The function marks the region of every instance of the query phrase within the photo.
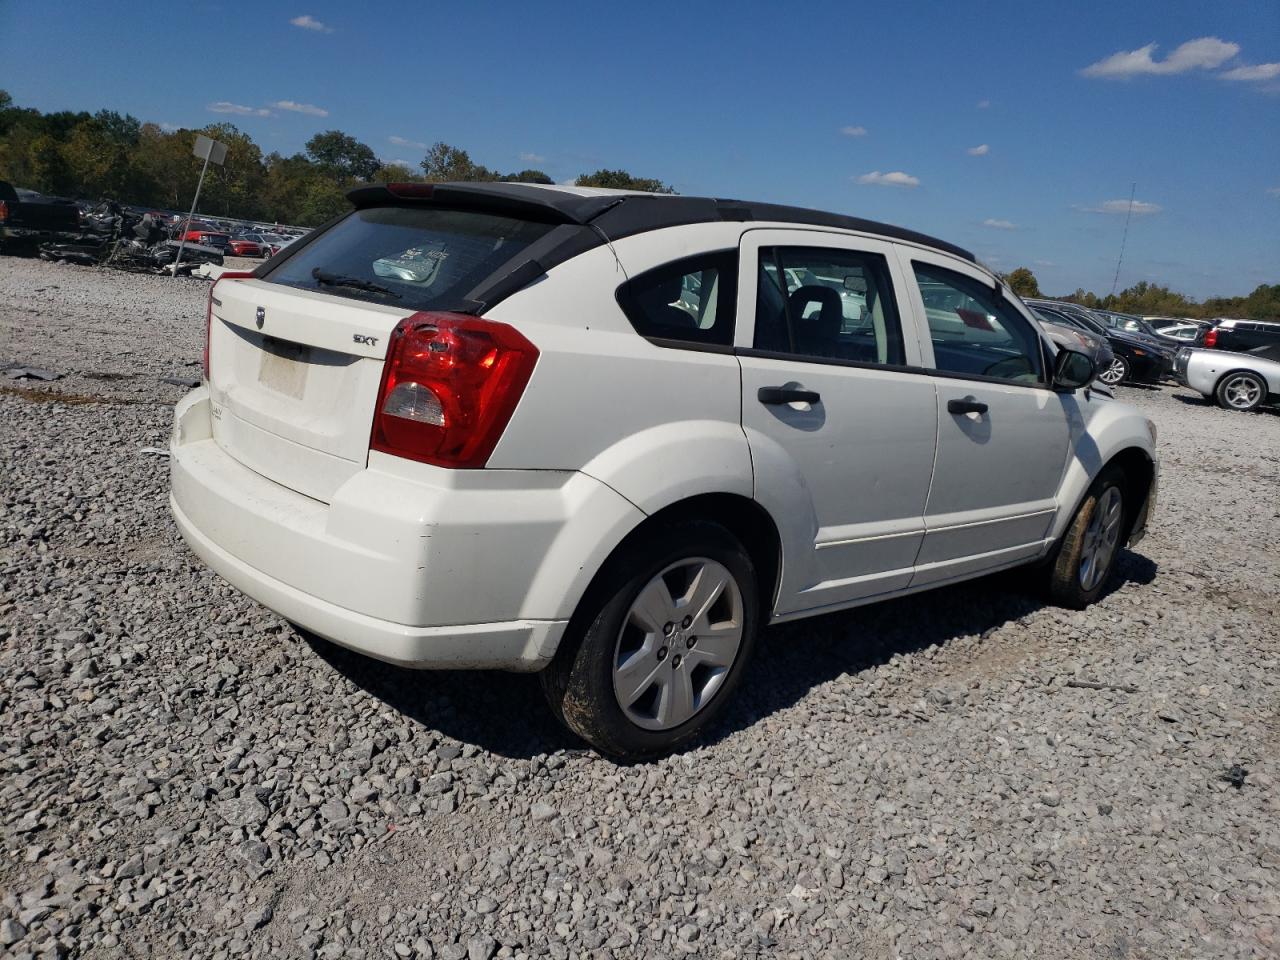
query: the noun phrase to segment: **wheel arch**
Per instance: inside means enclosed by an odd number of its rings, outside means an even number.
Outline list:
[[[1114,466],[1120,469],[1125,479],[1124,495],[1127,502],[1136,506],[1126,514],[1123,542],[1127,543],[1134,530],[1139,518],[1145,516],[1150,507],[1149,500],[1156,473],[1156,464],[1147,452],[1136,446],[1130,446],[1119,451],[1104,464],[1102,471]]]
[[[1158,461],[1154,439],[1150,434],[1146,417],[1126,404],[1105,404],[1091,417],[1083,433],[1073,441],[1074,454],[1069,462],[1058,495],[1059,511],[1051,531],[1051,544],[1059,544],[1094,481],[1105,470],[1114,465],[1123,471],[1127,479],[1126,498],[1140,506],[1128,512],[1126,542],[1148,509],[1151,489],[1158,476]]]
[[[756,571],[762,621],[766,623],[775,603],[782,567],[782,550],[780,533],[771,515],[756,501],[736,493],[712,492],[691,496],[672,503],[644,517],[613,548],[593,575],[576,603],[570,629],[580,625],[582,617],[594,606],[602,583],[637,541],[664,527],[687,521],[706,521],[722,526],[744,546]]]

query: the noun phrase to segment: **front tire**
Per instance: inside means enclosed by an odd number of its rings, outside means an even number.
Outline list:
[[[666,753],[696,737],[719,717],[730,700],[754,651],[761,616],[755,568],[742,545],[720,525],[703,521],[687,521],[651,530],[612,557],[583,601],[553,661],[540,675],[544,692],[554,713],[566,726],[602,753],[624,760],[639,760]]]
[[[1126,381],[1130,375],[1130,368],[1127,360],[1119,355],[1114,355],[1110,365],[1098,374],[1097,379],[1108,387],[1118,386]]]
[[[1215,390],[1215,398],[1219,406],[1229,410],[1250,411],[1258,407],[1266,398],[1268,391],[1267,383],[1258,375],[1249,371],[1236,371],[1228,374],[1220,380]]]
[[[1073,609],[1083,609],[1097,600],[1112,575],[1121,549],[1129,508],[1125,498],[1125,475],[1117,467],[1108,467],[1102,471],[1091,486],[1065,533],[1049,571],[1048,590],[1053,603]]]

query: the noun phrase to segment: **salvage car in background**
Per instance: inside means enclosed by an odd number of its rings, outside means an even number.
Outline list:
[[[1251,411],[1264,404],[1280,402],[1280,359],[1272,359],[1261,354],[1249,354],[1213,349],[1182,348],[1174,365],[1177,382],[1194,389],[1227,410]]]
[[[1207,348],[1255,355],[1280,362],[1280,322],[1236,319],[1224,319],[1205,335],[1203,345]]]
[[[33,252],[40,243],[79,233],[80,228],[80,210],[73,201],[45,196],[30,190],[19,190],[7,182],[0,180],[0,251]]]
[[[1108,343],[1113,355],[1110,364],[1097,373],[1098,381],[1109,387],[1130,383],[1157,384],[1171,373],[1173,358],[1145,341],[1112,327],[1105,326],[1082,308],[1072,309],[1073,305],[1050,301],[1033,299],[1025,301],[1038,317],[1061,323],[1104,338]]]
[[[1104,336],[1094,334],[1054,318],[1047,313],[1040,313],[1028,307],[1048,337],[1058,346],[1082,352],[1089,356],[1094,361],[1095,375],[1112,367],[1114,355],[1110,345]]]
[[[228,239],[228,253],[233,256],[242,257],[260,257],[264,256],[262,244],[258,241],[245,236],[235,236]]]
[[[1024,565],[1037,565],[1051,598],[1079,609],[1100,597],[1123,546],[1143,536],[1156,491],[1155,427],[1137,409],[1086,387],[1095,373],[1089,356],[1048,343],[1017,297],[969,252],[918,233],[858,219],[771,204],[510,183],[376,185],[352,190],[353,211],[249,274],[224,274],[209,290],[204,384],[178,403],[171,443],[171,508],[186,542],[215,572],[296,624],[370,656],[414,667],[538,670],[553,713],[601,751],[624,758],[657,755],[691,739],[726,709],[765,624],[821,614]]]

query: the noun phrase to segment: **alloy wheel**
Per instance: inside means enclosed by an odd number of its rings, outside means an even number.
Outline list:
[[[1233,376],[1223,385],[1222,392],[1227,404],[1236,409],[1249,409],[1258,404],[1261,397],[1261,387],[1253,377],[1241,374]]]
[[[1099,498],[1084,534],[1078,574],[1081,587],[1086,591],[1094,589],[1106,574],[1118,546],[1123,510],[1123,499],[1118,486],[1108,486]]]
[[[742,643],[744,626],[742,590],[726,566],[703,556],[676,561],[650,580],[638,593],[624,618],[615,646],[612,675],[615,696],[628,720],[648,730],[670,730],[686,722],[708,704],[722,686],[736,660]]]
[[[1127,367],[1123,359],[1119,357],[1114,357],[1108,367],[1098,375],[1098,379],[1108,386],[1113,386],[1119,384],[1125,377],[1127,373]]]

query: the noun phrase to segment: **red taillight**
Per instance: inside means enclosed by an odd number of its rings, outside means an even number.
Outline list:
[[[214,296],[217,286],[222,280],[248,278],[253,276],[252,272],[236,271],[229,271],[221,274],[210,286],[206,316],[206,333],[204,344],[202,362],[204,380],[208,382],[210,375],[210,345],[212,312],[214,304]]]
[[[537,348],[509,325],[461,314],[422,312],[401,320],[391,336],[373,423],[371,450],[446,467],[473,468],[484,466],[502,434],[530,378],[538,357]]]
[[[8,217],[8,212],[7,203],[3,201],[0,201],[0,221],[5,221]]]
[[[1207,348],[1215,348],[1217,343],[1218,336],[1218,332],[1216,328],[1211,328],[1206,333],[1204,341],[1204,346]]]
[[[433,196],[434,184],[422,183],[386,183],[386,189],[396,197],[410,199],[429,199]]]

